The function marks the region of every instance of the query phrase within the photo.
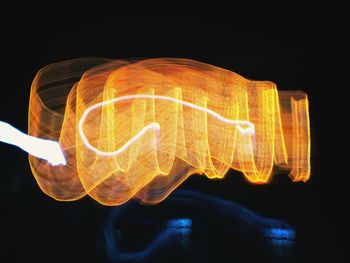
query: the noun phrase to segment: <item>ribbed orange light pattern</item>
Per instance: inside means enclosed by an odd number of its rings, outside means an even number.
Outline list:
[[[223,178],[230,168],[241,171],[250,183],[265,183],[269,181],[275,168],[288,169],[292,181],[308,181],[310,174],[310,133],[307,95],[300,91],[278,92],[274,83],[266,81],[250,81],[233,72],[189,59],[150,59],[138,61],[114,60],[99,58],[81,58],[49,65],[38,72],[32,84],[29,111],[29,135],[59,141],[68,165],[54,166],[45,161],[30,155],[29,159],[34,176],[43,191],[57,200],[76,200],[87,194],[101,203],[107,205],[119,205],[134,197],[146,203],[157,203],[165,198],[191,174],[204,174],[209,178]],[[247,127],[232,125],[213,116],[208,111],[214,112],[224,118],[254,124],[255,134],[244,134],[239,130]],[[122,151],[114,155],[101,154],[113,152],[121,148],[147,126],[156,123],[160,130],[149,129]],[[148,96],[102,104],[120,97],[140,94]],[[182,101],[209,110],[202,111],[175,101]],[[162,100],[162,96],[173,100]]]

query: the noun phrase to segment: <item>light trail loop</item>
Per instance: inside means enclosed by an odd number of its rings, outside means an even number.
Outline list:
[[[155,122],[149,124],[143,128],[132,138],[128,141],[121,147],[115,151],[109,152],[102,151],[90,144],[84,133],[83,129],[83,125],[86,119],[90,112],[107,105],[121,101],[136,99],[156,99],[178,103],[191,108],[204,112],[221,121],[233,125],[235,125],[239,132],[244,135],[246,134],[255,135],[255,127],[253,123],[249,121],[245,120],[234,120],[228,119],[215,112],[211,110],[194,104],[189,102],[180,100],[170,97],[159,95],[136,94],[134,95],[127,95],[115,98],[107,101],[101,102],[87,108],[84,112],[79,122],[78,127],[79,134],[82,139],[85,146],[99,155],[106,156],[114,156],[119,154],[127,149],[131,145],[146,133],[148,130],[153,129],[159,134],[160,132],[160,127],[159,123]],[[242,128],[243,125],[248,126],[248,128]]]

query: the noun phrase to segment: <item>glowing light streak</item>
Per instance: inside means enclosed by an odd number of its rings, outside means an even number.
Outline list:
[[[136,95],[128,95],[119,97],[106,101],[98,103],[86,109],[81,118],[78,127],[79,133],[84,143],[89,149],[93,151],[97,154],[104,156],[111,156],[119,154],[125,150],[132,144],[145,134],[149,130],[154,129],[159,137],[160,127],[159,123],[154,122],[146,126],[132,138],[121,147],[115,151],[109,152],[102,151],[90,144],[84,133],[83,129],[83,125],[89,113],[101,107],[114,103],[121,101],[136,99],[156,99],[178,103],[183,105],[197,110],[203,112],[207,113],[217,119],[228,124],[235,125],[241,134],[248,134],[255,135],[255,128],[253,123],[249,121],[243,120],[231,120],[224,117],[212,110],[196,105],[192,103],[165,96],[155,95],[138,94]],[[241,128],[242,124],[248,126],[248,128]]]
[[[54,165],[66,165],[66,161],[64,156],[61,150],[59,143],[55,141],[43,139],[35,137],[25,134],[6,122],[0,121],[0,141],[9,144],[16,146],[20,148],[30,154],[36,157],[47,160],[50,164]]]
[[[28,155],[33,174],[41,189],[56,200],[69,201],[76,200],[88,195],[104,205],[120,205],[133,198],[149,204],[156,204],[163,200],[186,179],[193,174],[205,175],[209,178],[223,178],[231,168],[241,172],[249,183],[269,183],[275,171],[287,171],[292,180],[306,182],[310,176],[310,128],[307,95],[301,91],[278,91],[274,82],[249,80],[231,71],[196,61],[185,59],[159,58],[134,61],[99,58],[79,58],[46,66],[38,72],[32,84],[29,103],[28,134],[38,138],[46,138],[59,142],[56,146],[56,155],[60,145],[67,165],[53,166],[34,155]]]

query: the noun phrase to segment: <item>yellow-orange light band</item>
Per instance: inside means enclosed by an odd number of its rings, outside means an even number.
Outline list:
[[[164,199],[191,174],[204,174],[209,178],[223,178],[230,168],[241,171],[249,183],[267,183],[276,169],[289,170],[292,181],[308,181],[310,174],[310,134],[307,95],[300,91],[278,92],[275,84],[268,81],[256,81],[248,80],[233,72],[196,61],[184,59],[150,59],[138,61],[112,60],[100,58],[81,58],[49,65],[39,71],[32,84],[29,111],[29,135],[58,142],[66,159],[67,165],[53,166],[34,155],[29,158],[33,173],[42,190],[57,200],[76,200],[87,194],[102,204],[111,205],[121,204],[134,197],[146,203],[157,203]]]

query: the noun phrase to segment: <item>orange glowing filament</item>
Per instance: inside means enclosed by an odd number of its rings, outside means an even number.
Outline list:
[[[273,82],[248,80],[233,72],[206,64],[186,59],[152,59],[137,61],[110,60],[101,58],[81,58],[54,64],[40,70],[32,83],[29,111],[29,135],[58,142],[66,161],[66,165],[53,166],[48,162],[30,154],[29,159],[34,176],[43,191],[57,200],[76,200],[87,194],[102,204],[111,205],[121,204],[134,197],[146,203],[157,203],[164,199],[192,173],[204,174],[209,178],[223,178],[230,168],[241,171],[250,183],[267,183],[270,179],[274,168],[289,170],[292,181],[307,181],[310,175],[310,137],[307,95],[301,91],[289,92],[278,92]]]

